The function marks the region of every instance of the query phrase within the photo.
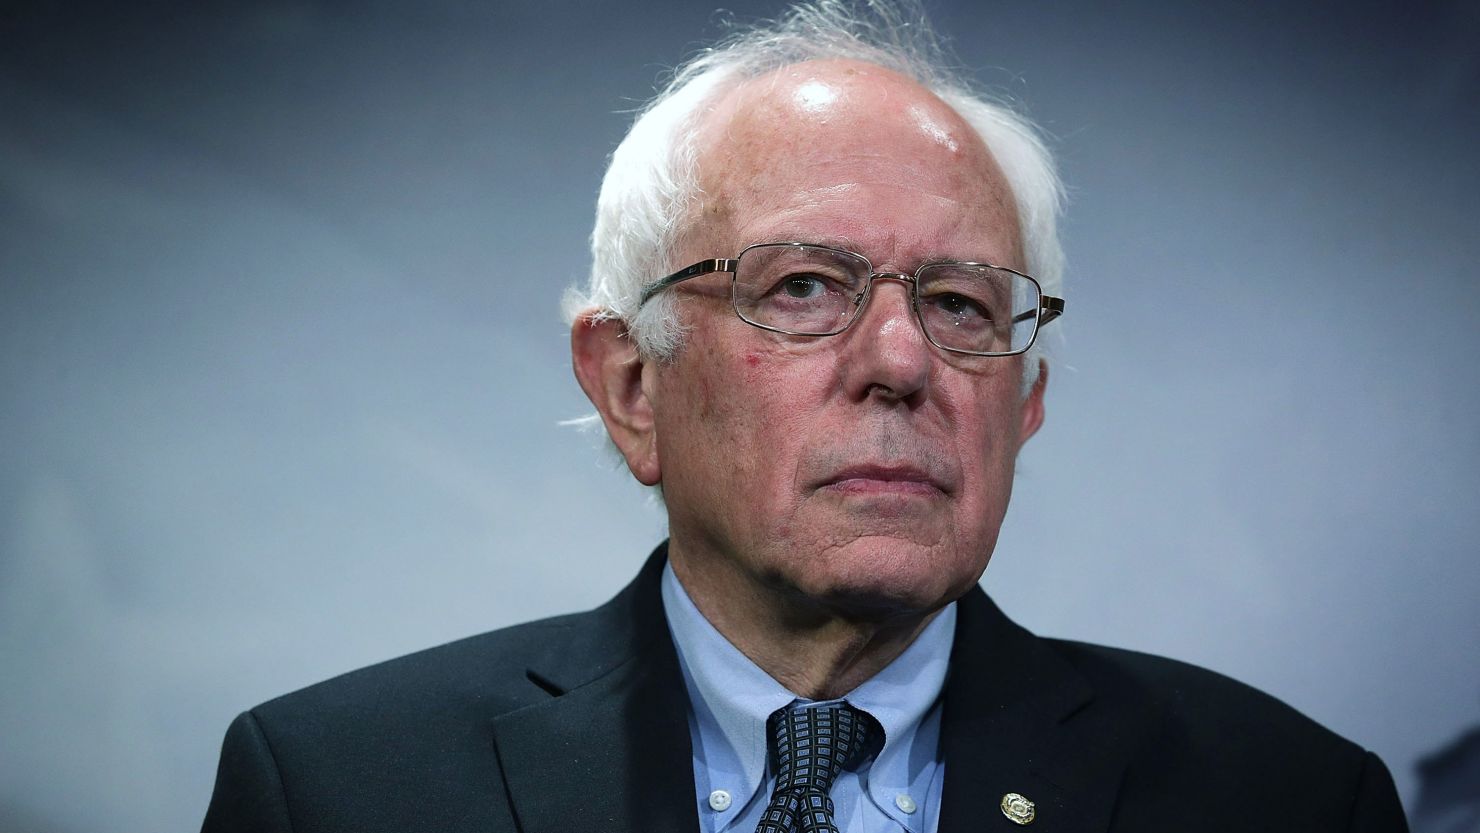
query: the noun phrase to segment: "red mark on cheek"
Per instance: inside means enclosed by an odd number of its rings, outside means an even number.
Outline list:
[[[713,409],[711,401],[711,389],[707,378],[701,376],[698,381],[699,405],[699,411],[701,419],[707,419],[711,417],[713,413]]]
[[[757,353],[745,353],[744,358],[745,366],[744,373],[746,380],[751,383],[757,383],[762,381],[767,374],[761,355]]]

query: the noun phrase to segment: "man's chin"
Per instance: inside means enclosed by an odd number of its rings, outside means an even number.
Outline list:
[[[875,621],[915,619],[932,614],[965,594],[979,579],[985,564],[941,560],[938,551],[901,541],[881,541],[874,547],[854,546],[843,552],[830,553],[822,565],[826,571],[805,577],[797,589],[820,605],[847,619]]]
[[[859,623],[887,624],[916,622],[937,612],[953,599],[940,596],[905,596],[883,592],[873,592],[848,588],[815,599],[837,619]]]

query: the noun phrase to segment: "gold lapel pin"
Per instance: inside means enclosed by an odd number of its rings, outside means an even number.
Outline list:
[[[1019,825],[1027,825],[1032,823],[1036,816],[1035,804],[1024,796],[1016,793],[1010,792],[1003,796],[1000,805],[1001,811],[1006,818]]]

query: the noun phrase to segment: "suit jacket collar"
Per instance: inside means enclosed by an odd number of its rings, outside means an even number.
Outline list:
[[[686,696],[677,657],[664,618],[658,582],[666,554],[666,543],[653,553],[635,580],[611,601],[571,627],[569,640],[553,647],[545,661],[527,671],[531,680],[555,696],[494,719],[496,749],[511,804],[524,833],[568,833],[573,830],[598,830],[609,833],[698,830]]]
[[[564,833],[569,830],[600,829],[608,833],[698,830],[685,686],[663,612],[659,581],[666,554],[666,543],[653,553],[635,580],[613,600],[584,617],[571,617],[565,637],[526,673],[552,697],[494,718],[495,743],[511,804],[525,833]],[[1087,681],[1047,643],[1013,623],[977,587],[961,599],[941,733],[946,779],[940,818],[940,831],[1014,831],[1019,828],[995,807],[1006,793],[1017,793],[1036,803],[1034,830],[1044,833],[1105,831],[1129,752],[1075,723],[1095,696]]]

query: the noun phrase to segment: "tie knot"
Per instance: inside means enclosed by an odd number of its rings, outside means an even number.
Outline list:
[[[772,736],[778,772],[777,791],[816,790],[825,796],[830,790],[835,778],[843,769],[855,766],[871,754],[873,745],[882,736],[882,730],[872,716],[846,703],[840,702],[823,706],[783,708],[771,716]]]

